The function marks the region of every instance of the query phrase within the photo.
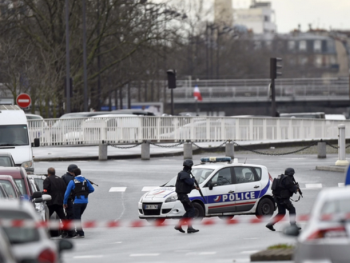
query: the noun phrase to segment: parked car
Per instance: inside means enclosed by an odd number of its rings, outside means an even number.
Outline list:
[[[0,155],[0,166],[9,167],[14,167],[15,165],[14,159],[13,158],[11,154],[9,153],[5,153],[1,152]]]
[[[41,174],[42,175],[36,174],[31,174],[29,175],[28,176],[29,180],[33,181],[37,186],[40,192],[41,191],[42,193],[43,189],[43,182],[46,178],[48,176]]]
[[[314,262],[331,263],[349,262],[350,256],[349,243],[350,245],[350,225],[349,221],[350,205],[350,187],[348,186],[343,188],[333,188],[323,189],[318,195],[312,209],[308,223],[300,234],[299,231],[296,227],[290,226],[285,229],[284,233],[291,236],[298,236],[294,256],[294,262],[297,263]]]
[[[20,227],[2,227],[11,244],[14,255],[17,261],[20,262],[27,260],[26,262],[53,263],[61,262],[61,257],[60,252],[66,249],[72,249],[73,245],[70,241],[63,239],[57,241],[57,243],[49,239],[46,229],[42,228]],[[41,220],[30,201],[13,200],[7,201],[0,200],[0,219],[15,220],[31,220],[38,223]],[[32,200],[35,202],[40,202],[45,199],[43,194],[43,197],[38,197]]]
[[[0,184],[0,199],[8,199],[9,197],[7,193],[1,183]]]
[[[132,109],[123,109],[121,110],[114,110],[110,112],[113,114],[129,114],[145,116],[154,116],[156,115],[152,112],[142,110]]]
[[[192,172],[198,183],[203,194],[203,198],[200,194],[198,190],[194,190],[189,194],[189,198],[193,205],[196,211],[196,218],[218,216],[224,218],[231,218],[235,215],[248,215],[265,216],[272,215],[276,207],[270,187],[272,179],[266,167],[261,165],[240,163],[238,161],[232,162],[230,157],[221,157],[201,158],[201,164],[193,166]],[[161,220],[168,219],[181,218],[185,212],[182,204],[177,198],[175,187],[177,176],[175,176],[167,183],[144,194],[140,199],[138,203],[139,219],[157,219]]]
[[[47,221],[50,219],[49,216],[49,210],[47,205],[45,201],[41,202],[34,203],[36,211],[40,216],[43,221]],[[43,192],[43,189],[40,189],[40,188],[33,177],[34,177],[34,175],[30,175],[28,176],[31,188],[33,193],[38,192]],[[41,185],[42,187],[42,183],[41,181]]]
[[[10,175],[14,180],[21,194],[24,198],[29,200],[33,193],[33,192],[30,186],[26,170],[22,167],[0,167],[0,175]]]
[[[22,195],[17,186],[12,176],[8,175],[0,175],[0,183],[10,199],[20,199],[20,198]]]
[[[11,245],[6,235],[1,227],[0,228],[0,262],[3,263],[16,263],[16,260],[14,255],[12,249]]]

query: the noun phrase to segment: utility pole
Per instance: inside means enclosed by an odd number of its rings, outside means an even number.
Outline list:
[[[168,81],[168,87],[171,91],[171,115],[174,115],[174,104],[173,95],[173,91],[176,87],[176,71],[172,69],[171,69],[167,71]]]
[[[270,76],[271,82],[270,86],[271,100],[271,116],[273,117],[277,117],[278,115],[276,108],[275,93],[275,79],[279,76],[283,74],[277,70],[282,68],[282,64],[278,64],[282,62],[282,59],[280,58],[270,58]]]
[[[87,112],[88,110],[88,100],[87,79],[87,66],[86,55],[87,57],[86,50],[86,0],[82,0],[83,10],[83,69],[84,87],[84,111]]]
[[[69,5],[68,0],[65,0],[65,10],[66,30],[66,113],[70,113],[71,112],[70,97],[70,73],[70,58],[69,53],[70,49],[69,40]]]

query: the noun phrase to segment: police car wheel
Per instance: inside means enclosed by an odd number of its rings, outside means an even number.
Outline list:
[[[205,216],[204,209],[199,203],[193,203],[193,205],[195,209],[195,218],[197,219],[201,219]]]
[[[259,203],[256,212],[256,216],[259,217],[268,215],[272,215],[274,211],[274,206],[273,202],[269,199],[267,198],[263,198]]]
[[[229,220],[233,218],[235,216],[233,215],[226,215],[222,216],[218,216],[220,219],[225,220]]]

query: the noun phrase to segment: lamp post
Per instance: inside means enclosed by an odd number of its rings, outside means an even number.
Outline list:
[[[68,0],[65,0],[65,10],[66,30],[66,113],[70,113],[71,112],[70,101],[70,65],[69,46],[69,11]]]
[[[83,14],[83,70],[84,88],[84,110],[85,112],[88,111],[88,104],[87,85],[87,67],[86,62],[87,64],[86,57],[86,16],[86,0],[82,0]]]

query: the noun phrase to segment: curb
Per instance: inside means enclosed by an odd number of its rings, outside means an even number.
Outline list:
[[[316,170],[323,171],[342,172],[342,173],[346,172],[347,168],[347,166],[337,166],[333,165],[335,166],[316,166]]]
[[[254,261],[283,261],[292,260],[293,256],[294,249],[292,248],[284,248],[282,249],[272,249],[260,251],[255,253],[250,256],[250,260],[253,262]]]

